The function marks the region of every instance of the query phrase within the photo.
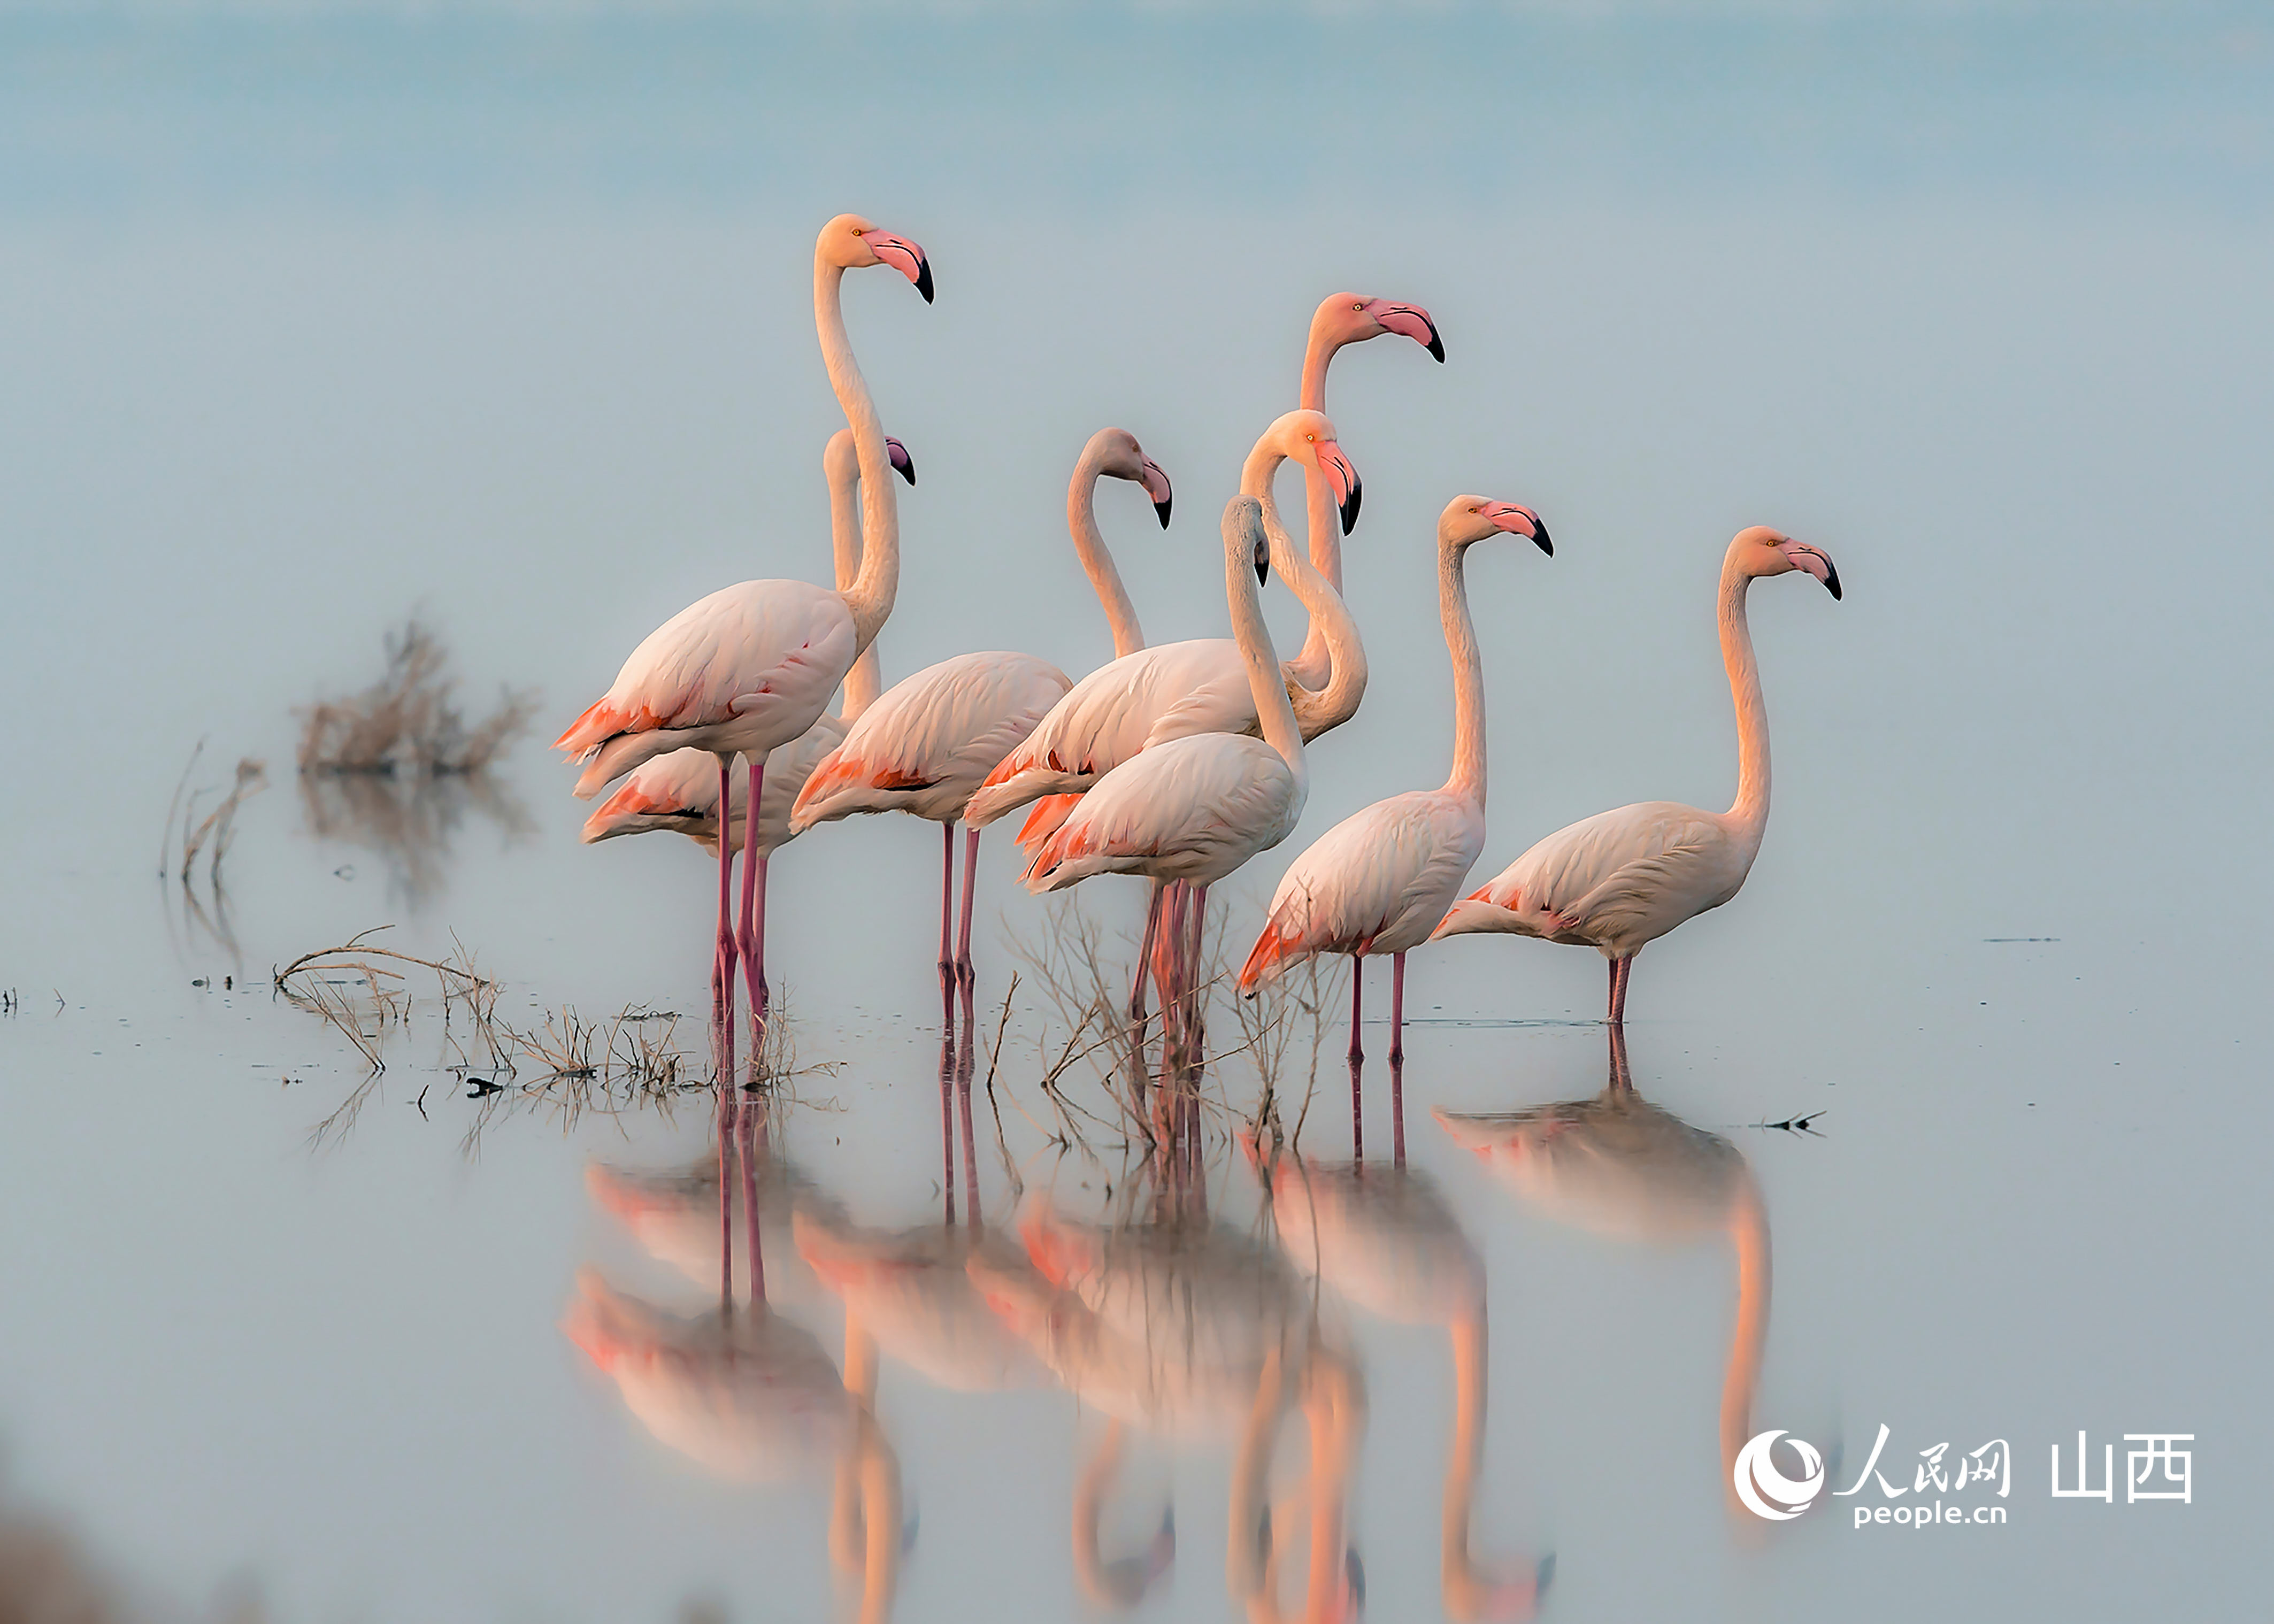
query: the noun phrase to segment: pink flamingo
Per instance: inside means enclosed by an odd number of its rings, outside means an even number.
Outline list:
[[[1838,600],[1841,589],[1834,565],[1822,551],[1763,526],[1741,530],[1728,546],[1721,576],[1719,606],[1721,638],[1739,732],[1739,786],[1736,801],[1726,814],[1667,801],[1637,803],[1585,818],[1539,841],[1486,886],[1453,906],[1430,939],[1472,932],[1505,932],[1599,949],[1609,965],[1608,1021],[1622,1024],[1631,959],[1643,947],[1694,916],[1728,902],[1741,889],[1763,838],[1769,806],[1770,769],[1767,723],[1745,606],[1751,581],[1799,571],[1817,580]]]
[[[1239,974],[1239,991],[1249,997],[1291,965],[1318,953],[1345,952],[1354,959],[1349,1057],[1359,1060],[1364,958],[1388,954],[1393,961],[1391,1063],[1402,1064],[1402,1011],[1405,953],[1429,937],[1482,849],[1485,836],[1486,730],[1481,661],[1465,586],[1465,554],[1473,544],[1501,532],[1526,537],[1552,557],[1552,541],[1536,512],[1517,504],[1463,494],[1444,508],[1436,531],[1442,620],[1455,678],[1455,741],[1452,771],[1442,789],[1406,793],[1373,803],[1334,826],[1294,861],[1276,888],[1269,918]],[[1358,1071],[1352,1071],[1354,1124],[1359,1110]]]
[[[555,746],[585,766],[576,793],[587,798],[647,760],[682,747],[706,749],[719,761],[721,804],[732,805],[728,779],[734,756],[746,756],[750,778],[745,819],[754,822],[762,805],[764,756],[811,728],[891,611],[899,577],[899,527],[881,420],[851,350],[841,312],[841,280],[845,270],[886,264],[903,272],[930,303],[933,288],[928,263],[917,245],[848,214],[829,222],[816,242],[815,276],[817,324],[827,372],[856,439],[864,512],[863,552],[859,575],[843,592],[791,580],[752,581],[713,593],[674,617],[636,648],[607,693],[565,732]],[[716,979],[728,1032],[732,1028],[734,970],[739,957],[755,966],[754,865],[744,865],[742,939],[738,939],[730,915],[732,848],[721,841]],[[752,1003],[762,1001],[753,974]]]
[[[1308,789],[1303,741],[1257,597],[1276,549],[1292,575],[1310,571],[1275,523],[1268,534],[1265,516],[1271,470],[1292,449],[1307,463],[1347,470],[1329,424],[1316,414],[1298,413],[1281,419],[1250,459],[1247,488],[1228,504],[1223,522],[1227,591],[1237,644],[1246,662],[1253,702],[1261,718],[1262,740],[1224,731],[1189,735],[1153,745],[1104,774],[1037,850],[1024,881],[1036,893],[1063,889],[1098,873],[1135,873],[1196,887],[1195,937],[1209,885],[1284,838],[1299,819]],[[1151,921],[1141,959],[1151,951]]]
[[[644,763],[588,819],[579,837],[585,843],[659,831],[681,833],[716,855],[721,826],[718,813],[720,783],[714,759],[709,751],[688,747]],[[767,994],[763,919],[771,856],[795,835],[789,823],[793,803],[819,762],[843,740],[849,726],[877,695],[877,643],[870,643],[844,680],[844,702],[839,716],[824,715],[799,738],[770,752],[764,759],[764,793],[756,825],[757,831],[757,921],[752,926],[752,977],[762,1002]],[[841,428],[829,440],[823,461],[831,492],[836,579],[841,592],[857,578],[860,559],[857,454],[852,431]],[[745,786],[730,778],[731,798],[726,825],[733,853],[742,853],[749,831]],[[887,436],[885,446],[893,469],[913,487],[917,477],[912,458],[900,440]]]
[[[1073,685],[1056,666],[1032,656],[1000,650],[958,656],[918,672],[893,687],[854,724],[842,742],[817,766],[796,799],[790,820],[795,831],[858,813],[903,811],[942,823],[944,842],[939,969],[944,994],[959,983],[968,1002],[975,981],[970,944],[980,828],[972,826],[966,836],[961,915],[952,937],[955,826],[990,770],[1023,741]],[[1106,429],[1092,438],[1078,462],[1069,488],[1069,523],[1078,551],[1119,644],[1142,641],[1135,613],[1096,525],[1093,492],[1098,477],[1110,475],[1143,485],[1165,526],[1172,498],[1168,478],[1124,430]]]
[[[1329,366],[1341,348],[1391,333],[1419,342],[1440,365],[1445,351],[1429,312],[1419,306],[1340,292],[1323,300],[1313,317],[1305,352],[1299,401],[1301,409],[1327,413],[1326,384]],[[1332,493],[1323,477],[1306,472],[1307,539],[1311,561],[1339,595],[1343,588],[1342,553]],[[1324,624],[1313,618],[1302,651],[1287,665],[1291,673],[1306,688],[1321,691],[1329,680],[1332,669]],[[1359,695],[1353,693],[1345,701],[1354,710]]]

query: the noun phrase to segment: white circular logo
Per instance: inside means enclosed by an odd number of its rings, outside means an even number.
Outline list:
[[[1764,1519],[1781,1521],[1799,1517],[1820,1490],[1825,1479],[1822,1459],[1818,1450],[1807,1441],[1778,1430],[1763,1432],[1751,1439],[1737,1454],[1733,1473],[1735,1491],[1748,1509]],[[1776,1469],[1772,1457],[1772,1446],[1781,1438],[1798,1456],[1804,1476],[1797,1480],[1786,1477]]]

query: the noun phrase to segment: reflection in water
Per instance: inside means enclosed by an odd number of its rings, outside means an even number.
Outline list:
[[[1441,1575],[1445,1611],[1456,1620],[1529,1617],[1553,1565],[1549,1557],[1532,1574],[1512,1579],[1497,1578],[1477,1567],[1469,1550],[1475,1481],[1480,1467],[1488,1383],[1487,1300],[1482,1260],[1438,1186],[1426,1173],[1397,1163],[1311,1164],[1290,1154],[1259,1169],[1265,1175],[1279,1240],[1292,1264],[1357,1308],[1391,1323],[1443,1326],[1452,1351],[1456,1419],[1445,1470],[1442,1519]]]
[[[453,841],[470,812],[489,821],[509,840],[533,832],[534,822],[516,793],[487,770],[410,775],[313,769],[303,771],[297,779],[308,831],[319,840],[344,842],[371,851],[386,867],[391,891],[413,910],[423,907],[441,894]]]
[[[1609,1026],[1610,1075],[1600,1094],[1506,1113],[1472,1115],[1435,1112],[1438,1122],[1456,1141],[1476,1153],[1525,1200],[1559,1221],[1621,1241],[1674,1244],[1721,1233],[1728,1237],[1738,1263],[1736,1322],[1725,1376],[1720,1422],[1724,1485],[1728,1488],[1736,1453],[1751,1432],[1750,1418],[1767,1331],[1771,1279],[1770,1237],[1759,1191],[1746,1160],[1728,1140],[1685,1123],[1640,1096],[1632,1086],[1623,1030]]]

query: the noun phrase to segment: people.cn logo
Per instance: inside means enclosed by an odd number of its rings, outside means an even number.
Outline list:
[[[1819,1452],[1809,1442],[1779,1430],[1762,1432],[1750,1440],[1737,1454],[1733,1472],[1735,1492],[1749,1511],[1764,1519],[1783,1521],[1799,1517],[1823,1487],[1826,1473]],[[1772,1447],[1781,1438],[1798,1457],[1803,1475],[1797,1480],[1785,1477],[1773,1463]]]

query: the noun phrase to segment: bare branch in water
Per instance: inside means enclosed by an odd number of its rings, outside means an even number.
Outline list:
[[[433,629],[415,615],[386,638],[387,667],[379,680],[361,693],[342,700],[319,702],[299,711],[304,725],[297,758],[301,773],[369,774],[388,777],[476,773],[490,766],[526,727],[536,709],[533,694],[504,688],[496,710],[470,727],[453,699],[457,679],[449,673],[448,653]]]

